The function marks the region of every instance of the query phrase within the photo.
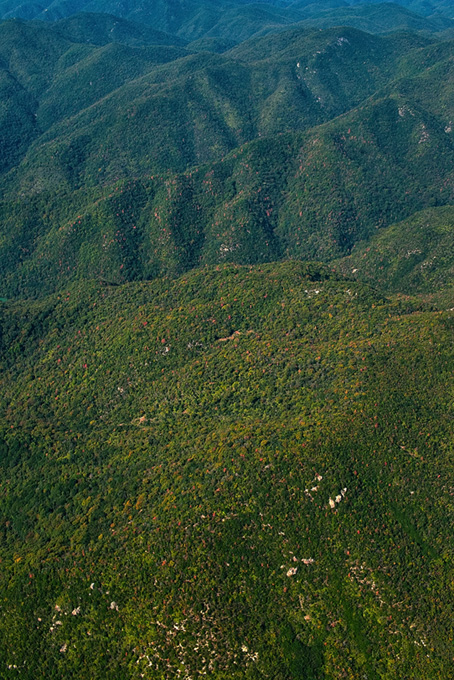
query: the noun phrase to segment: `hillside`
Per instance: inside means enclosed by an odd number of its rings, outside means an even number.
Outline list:
[[[249,37],[261,30],[276,30],[281,26],[310,18],[332,21],[331,17],[337,14],[349,17],[352,22],[360,20],[375,5],[384,5],[380,0],[369,2],[350,0],[271,0],[259,2],[244,0],[156,0],[152,3],[136,0],[124,0],[120,3],[110,0],[54,0],[37,3],[33,0],[0,0],[0,18],[38,19],[49,23],[81,13],[99,13],[112,15],[192,40],[200,38],[212,31],[216,35],[229,31],[238,43],[246,29]],[[427,25],[432,24],[432,28],[442,25],[444,20],[454,18],[453,0],[400,0],[396,3],[385,3],[393,6],[403,21],[412,21],[414,29],[421,28],[421,17],[428,17]],[[383,21],[377,16],[377,26]],[[419,17],[420,25],[416,25]]]
[[[251,268],[226,266],[193,272],[180,279],[116,286],[85,283],[36,303],[2,304],[2,439],[0,511],[2,529],[0,587],[2,605],[0,662],[10,677],[173,678],[179,676],[225,678],[381,678],[446,679],[451,670],[452,602],[452,460],[449,429],[452,416],[453,314],[425,311],[415,301],[385,298],[352,280],[342,280],[319,266],[294,263]]]
[[[167,274],[177,275],[192,267],[228,261],[244,264],[294,258],[330,261],[349,254],[356,242],[368,240],[379,229],[431,206],[451,205],[453,153],[452,41],[437,41],[405,32],[382,38],[350,28],[319,30],[299,28],[247,41],[222,54],[190,53],[190,46],[75,43],[47,26],[4,21],[5,92],[10,92],[11,108],[3,109],[6,122],[3,163],[0,247],[3,297],[33,297],[53,292],[75,280],[100,276],[117,283]],[[47,51],[43,66],[38,64],[37,48]],[[8,50],[19,35],[21,45]]]
[[[110,157],[123,158],[127,167],[108,171],[107,178],[130,175],[134,165],[152,171],[181,171],[189,166],[218,159],[240,144],[260,136],[307,128],[336,116],[353,107],[384,85],[397,67],[398,60],[412,48],[430,43],[413,35],[384,39],[346,28],[324,31],[296,29],[271,38],[251,41],[223,55],[202,54],[190,56],[179,46],[154,46],[134,47],[114,43],[96,47],[67,41],[57,30],[22,22],[4,22],[0,27],[3,34],[3,54],[10,76],[17,79],[33,101],[40,136],[25,162],[32,172],[47,175],[54,190],[61,154],[69,147],[79,146],[82,135],[84,151],[74,171],[84,172],[83,164],[91,164],[85,171],[84,184],[107,180],[97,176],[98,167],[107,165],[100,158],[100,147],[108,148]],[[270,55],[265,63],[258,55]]]
[[[454,12],[452,10],[447,17],[436,13],[432,16],[424,16],[427,14],[419,8],[414,12],[399,4],[391,2],[385,3],[371,3],[331,8],[320,11],[319,3],[309,6],[313,10],[310,16],[301,21],[300,25],[322,28],[347,25],[362,30],[374,33],[388,33],[400,30],[422,32],[427,34],[440,32],[452,28]]]
[[[453,301],[454,247],[454,210],[452,206],[427,209],[416,213],[404,221],[390,226],[382,230],[367,242],[357,244],[350,255],[339,263],[341,270],[385,289],[396,291],[405,291],[409,293],[430,294],[438,299],[446,299],[446,305]]]
[[[43,190],[26,201],[4,200],[3,279],[4,296],[33,296],[56,290],[76,279],[100,276],[117,283],[164,274],[174,275],[201,264],[232,261],[240,264],[291,258],[331,260],[349,253],[357,242],[367,240],[380,229],[431,205],[448,205],[453,202],[451,116],[439,99],[427,103],[434,112],[422,108],[416,99],[417,80],[401,80],[388,94],[373,98],[353,111],[307,132],[258,140],[233,151],[221,161],[178,175],[165,173],[101,188],[81,186],[80,190],[53,195]],[[30,191],[24,183],[22,192]]]
[[[149,26],[126,20],[114,15],[84,12],[57,21],[51,25],[52,29],[66,38],[77,43],[89,43],[95,45],[103,45],[113,42],[134,46],[155,45],[163,45],[184,46],[187,42],[179,38],[154,29]]]
[[[108,0],[79,0],[69,3],[54,0],[50,5],[22,2],[15,4],[15,0],[3,0],[0,4],[0,17],[5,18],[37,19],[48,22],[54,22],[82,13],[112,15],[143,26],[149,26],[156,30],[190,40],[198,39],[208,35],[232,38],[237,42],[262,30],[274,30],[304,18],[303,14],[297,10],[276,6],[272,3],[251,3],[217,0],[158,0],[152,3],[134,0],[127,0],[121,4]]]
[[[0,168],[0,679],[49,680],[345,680],[448,680],[452,675],[454,552],[452,529],[454,325],[454,13],[451,0],[403,0],[399,4],[345,0],[154,0],[0,1]]]

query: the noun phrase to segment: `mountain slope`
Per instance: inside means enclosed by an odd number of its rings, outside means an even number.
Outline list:
[[[340,263],[341,269],[346,272],[354,272],[361,280],[370,282],[390,290],[404,290],[410,293],[430,293],[452,299],[452,288],[454,269],[453,245],[454,233],[454,207],[446,207],[432,208],[416,213],[405,221],[387,227],[365,244],[358,243],[353,250],[351,255]]]
[[[401,30],[410,31],[419,31],[427,33],[436,33],[452,28],[453,20],[445,16],[436,15],[432,16],[420,16],[426,12],[415,13],[397,3],[379,3],[363,4],[320,11],[318,3],[310,6],[313,10],[313,16],[303,20],[300,25],[307,26],[312,26],[324,29],[333,26],[351,26],[361,30],[373,33],[388,33]]]
[[[452,165],[453,149],[447,87],[444,106],[437,100],[422,99],[421,81],[428,88],[432,66],[418,78],[403,79],[350,112],[305,133],[289,133],[252,142],[234,150],[221,161],[178,175],[165,173],[108,186],[52,194],[42,190],[26,203],[13,197],[3,203],[4,225],[3,247],[4,257],[3,282],[5,295],[30,295],[55,290],[77,278],[101,276],[117,283],[138,278],[150,278],[160,273],[177,274],[200,264],[230,261],[245,264],[291,257],[330,260],[348,254],[356,243],[369,238],[379,229],[432,205],[451,205],[454,201]],[[60,184],[68,167],[68,157],[60,156]],[[77,146],[67,151],[74,154],[77,169]],[[24,184],[22,191],[29,193],[30,185]],[[69,187],[75,178],[67,177]]]
[[[25,154],[32,142],[39,134],[35,116],[36,103],[33,97],[11,74],[8,70],[0,68],[0,94],[2,105],[0,112],[0,175],[18,163]]]
[[[386,83],[397,66],[399,57],[413,47],[420,47],[425,42],[417,37],[402,36],[381,39],[347,28],[325,32],[297,30],[276,38],[254,41],[221,57],[204,54],[177,61],[182,52],[170,47],[133,49],[125,46],[107,46],[87,53],[87,46],[71,46],[63,58],[53,66],[55,77],[42,95],[37,117],[46,133],[32,149],[25,163],[24,171],[41,175],[40,184],[49,176],[54,189],[59,173],[59,158],[68,146],[78,145],[78,139],[83,135],[85,151],[77,171],[88,185],[97,180],[98,167],[102,167],[102,181],[131,173],[133,167],[157,171],[169,170],[180,171],[191,165],[218,159],[238,145],[255,137],[311,127],[353,107]],[[111,157],[117,159],[113,168],[104,169],[99,157],[101,138]],[[256,62],[254,54],[271,54],[267,61]],[[79,115],[52,128],[52,124],[71,114]],[[154,69],[158,60],[174,62]]]
[[[335,16],[348,17],[351,22],[363,20],[364,15],[374,11],[374,6],[384,4],[380,1],[367,3],[341,0],[326,0],[315,2],[310,0],[292,1],[247,2],[231,0],[156,0],[152,4],[137,0],[124,0],[120,3],[109,0],[56,0],[37,3],[33,0],[1,0],[0,5],[0,17],[5,18],[40,19],[46,21],[55,21],[81,12],[110,14],[151,26],[162,31],[195,39],[207,34],[210,30],[216,33],[229,27],[232,38],[235,31],[240,30],[235,39],[237,43],[247,23],[252,22],[248,32],[250,36],[261,27],[265,29],[311,17],[335,22]],[[403,21],[411,21],[413,28],[417,30],[423,23],[422,17],[429,17],[426,25],[441,26],[446,17],[453,18],[452,0],[401,0],[397,3],[385,3],[394,6],[393,11],[401,15]],[[383,19],[376,17],[377,25],[383,25]],[[338,21],[335,26],[346,22]],[[419,21],[415,15],[420,15]]]
[[[51,82],[56,64],[63,54],[72,46],[70,42],[50,30],[44,25],[37,23],[17,21],[0,22],[0,58],[2,67],[8,70],[15,79],[35,97],[39,97]]]
[[[446,679],[451,669],[452,600],[451,455],[449,436],[453,366],[452,313],[427,313],[407,301],[387,300],[357,282],[340,280],[320,267],[289,263],[258,268],[223,267],[190,273],[183,278],[116,287],[85,284],[38,303],[2,304],[1,558],[0,587],[2,602],[0,663],[30,677],[173,678],[182,667],[192,676],[205,673],[213,678],[340,678],[349,677]]]
[[[81,54],[75,63],[70,63],[66,68],[61,64],[58,72],[41,100],[37,115],[37,121],[43,132],[55,124],[97,104],[101,100],[125,84],[140,77],[158,65],[188,56],[185,49],[171,46],[159,47],[149,46],[139,49],[116,43],[110,43],[93,51],[92,49],[84,59]],[[64,129],[69,124],[65,120]]]
[[[99,46],[70,42],[46,26],[29,26],[21,22],[6,22],[0,27],[10,48],[18,35],[30,36],[30,44],[3,52],[7,65],[4,87],[13,87],[14,109],[6,109],[5,120],[16,128],[7,132],[3,165],[0,243],[3,296],[38,296],[82,278],[102,277],[117,283],[164,274],[177,275],[194,266],[229,261],[244,264],[291,258],[330,260],[348,255],[357,242],[367,240],[380,229],[428,207],[453,204],[452,77],[453,42],[440,43],[407,33],[382,38],[348,28],[326,30],[298,29],[250,40],[222,55],[203,53],[188,55],[184,48],[165,45],[136,47],[114,43]],[[41,71],[35,52],[52,35]]]
[[[0,12],[47,18],[48,22],[0,22],[0,664],[0,678],[120,680],[192,680],[206,676],[212,680],[447,680],[452,674],[454,554],[453,509],[454,243],[454,44],[432,34],[447,23],[440,17],[419,18],[395,5],[366,7],[335,0],[256,3],[188,0],[124,1],[54,0],[49,6],[0,0]],[[333,20],[341,14],[379,31],[401,23],[432,35],[405,32],[383,37],[343,26],[320,30],[292,22]],[[431,16],[437,3],[403,0]],[[95,12],[120,12],[127,20]]]
[[[74,15],[56,22],[51,26],[54,30],[73,42],[85,42],[96,45],[102,45],[112,42],[117,42],[131,46],[162,45],[184,46],[186,42],[176,36],[167,34],[145,25],[125,20],[113,15],[92,13],[88,12]]]

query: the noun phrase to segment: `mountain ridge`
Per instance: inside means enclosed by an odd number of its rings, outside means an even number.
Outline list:
[[[329,261],[349,253],[355,243],[373,235],[378,227],[389,225],[431,205],[448,205],[453,202],[451,121],[449,77],[440,95],[438,72],[449,73],[451,44],[441,50],[430,44],[412,51],[416,58],[397,63],[398,78],[352,110],[304,132],[293,132],[256,139],[233,149],[220,160],[179,173],[155,170],[149,175],[135,162],[128,171],[137,175],[135,181],[104,179],[105,187],[100,186],[101,172],[91,187],[79,166],[88,159],[83,127],[79,138],[81,147],[73,143],[57,156],[50,137],[47,143],[55,169],[50,184],[35,188],[33,201],[30,190],[41,179],[31,165],[20,192],[29,197],[28,206],[13,196],[2,203],[5,216],[4,247],[10,254],[4,261],[5,290],[19,294],[21,284],[31,295],[38,279],[44,287],[64,285],[73,277],[90,276],[106,274],[113,282],[168,273],[178,274],[189,267],[229,260],[243,264],[291,257]],[[34,224],[34,236],[29,236],[30,252],[17,249],[27,224]],[[205,86],[206,55],[188,57],[189,73],[194,73],[193,60],[202,65],[201,85]],[[209,55],[210,64],[225,64],[224,57]],[[17,192],[17,175],[10,174],[5,178]],[[166,73],[167,66],[158,67],[156,81]],[[44,183],[53,165],[45,163]],[[240,65],[238,82],[245,79]],[[392,46],[394,39],[379,39]],[[57,180],[62,188],[55,192]]]
[[[213,680],[447,680],[452,668],[454,545],[452,538],[453,480],[454,270],[454,43],[444,17],[417,17],[396,6],[298,2],[237,3],[185,1],[124,2],[116,9],[127,18],[90,14],[61,18],[76,9],[113,9],[102,0],[64,4],[55,0],[50,7],[24,4],[21,12],[61,20],[0,22],[0,402],[0,678],[112,680],[195,680],[205,675]],[[298,19],[325,22],[342,15],[357,26],[318,29]],[[430,15],[440,4],[411,1],[404,5]],[[412,24],[416,32],[371,33]],[[0,0],[1,12],[15,11],[15,0]]]

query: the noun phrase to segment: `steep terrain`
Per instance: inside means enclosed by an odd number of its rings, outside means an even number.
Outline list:
[[[449,3],[410,1],[397,5],[346,3],[342,0],[255,3],[187,0],[112,3],[105,0],[35,3],[1,0],[1,15],[29,18],[0,21],[0,589],[0,679],[193,680],[446,680],[452,676],[454,545],[452,538],[454,319],[454,53]]]
[[[299,29],[246,43],[223,55],[198,54],[181,59],[187,54],[181,46],[146,46],[141,48],[115,44],[95,46],[71,42],[58,31],[45,26],[18,22],[4,22],[0,27],[3,33],[3,56],[10,74],[34,97],[37,127],[41,134],[26,160],[26,166],[41,166],[40,174],[49,176],[49,184],[55,189],[60,153],[69,147],[78,146],[83,135],[83,156],[75,161],[79,172],[84,172],[84,164],[91,163],[83,182],[92,184],[105,177],[94,174],[101,163],[99,146],[104,146],[111,157],[122,158],[127,167],[111,170],[107,177],[131,174],[133,165],[153,170],[182,170],[191,165],[217,159],[240,144],[260,136],[307,128],[336,116],[353,107],[384,85],[396,70],[399,59],[413,47],[425,46],[431,41],[411,35],[384,39],[347,28],[324,31]],[[40,55],[45,64],[36,67]],[[15,60],[10,56],[13,43]]]
[[[246,0],[156,0],[152,3],[136,0],[124,0],[120,3],[110,0],[73,0],[69,2],[62,0],[43,1],[38,3],[33,0],[0,0],[0,18],[38,19],[49,23],[81,12],[109,14],[150,26],[156,29],[190,39],[196,39],[211,32],[217,35],[228,32],[237,42],[256,33],[262,30],[269,31],[297,21],[313,18],[331,22],[336,15],[353,23],[361,20],[376,6],[390,6],[390,10],[400,16],[404,22],[410,20],[415,31],[422,28],[422,17],[427,17],[426,29],[431,23],[435,30],[447,19],[454,17],[453,0],[400,0],[396,3],[370,2],[351,0],[265,0],[259,3]],[[383,20],[376,16],[377,26],[383,26]]]
[[[4,49],[6,83],[17,83],[13,101],[21,102],[23,113],[7,137],[22,141],[4,161],[1,238],[2,294],[7,297],[41,295],[77,279],[100,276],[117,283],[164,274],[177,274],[201,264],[231,261],[241,264],[290,258],[333,260],[349,253],[357,241],[367,240],[376,230],[430,206],[447,205],[453,202],[452,81],[452,41],[439,42],[404,32],[384,38],[348,28],[326,30],[298,29],[250,40],[223,54],[187,53],[191,46],[106,44],[98,46],[71,42],[52,27],[7,21],[0,27],[11,43],[19,33],[30,39],[20,52]],[[43,67],[38,67],[34,43],[42,45],[51,34]],[[13,110],[5,109],[5,117],[10,121]]]
[[[430,294],[437,299],[446,299],[446,304],[453,303],[454,261],[454,209],[450,206],[427,209],[416,213],[402,222],[392,225],[381,231],[371,239],[354,247],[352,254],[339,263],[341,270],[377,285],[382,289],[413,293]]]

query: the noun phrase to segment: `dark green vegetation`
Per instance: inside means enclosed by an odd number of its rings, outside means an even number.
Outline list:
[[[425,310],[417,301],[384,298],[363,285],[338,278],[320,265],[284,264],[251,268],[228,265],[188,274],[184,278],[118,286],[82,284],[36,303],[10,303],[2,305],[2,465],[0,495],[1,539],[1,677],[92,678],[165,678],[206,676],[216,678],[448,678],[452,664],[453,611],[452,463],[453,314]]]
[[[306,26],[316,26],[320,28],[345,25],[353,26],[359,29],[375,33],[386,33],[399,30],[408,30],[426,32],[437,32],[452,27],[452,19],[438,15],[427,17],[416,14],[404,7],[391,3],[379,3],[375,4],[363,4],[326,10],[322,12],[318,11],[318,4],[314,5],[315,9],[314,16],[306,19],[301,23]],[[454,17],[454,9],[447,16]]]
[[[452,676],[454,578],[452,530],[454,310],[454,47],[450,3],[358,4],[334,0],[261,3],[185,0],[109,3],[102,0],[31,4],[2,0],[1,15],[23,17],[0,24],[0,678],[118,680],[210,677],[214,680],[446,680]]]
[[[151,29],[103,15],[81,15],[52,24],[12,21],[0,23],[0,49],[5,106],[2,110],[0,265],[4,297],[34,297],[56,291],[73,280],[101,277],[116,283],[180,273],[196,266],[227,261],[243,264],[293,258],[329,261],[349,254],[355,243],[369,239],[376,231],[425,208],[452,204],[453,132],[452,42],[401,31],[384,38],[351,28],[294,28],[245,41],[231,49],[221,40],[212,42],[215,52],[204,52],[203,40],[187,44]]]
[[[430,294],[437,299],[446,300],[446,304],[454,302],[452,287],[454,283],[454,212],[452,207],[428,209],[417,213],[403,222],[395,224],[383,230],[368,242],[358,244],[353,250],[351,256],[342,260],[339,264],[342,271],[373,283],[383,289],[394,291],[404,290],[408,292]]]
[[[205,36],[231,38],[233,34],[237,42],[254,34],[276,30],[291,23],[315,20],[324,26],[345,24],[354,25],[359,21],[368,21],[365,15],[370,15],[374,26],[387,31],[387,19],[376,15],[377,7],[386,14],[395,13],[397,22],[401,21],[413,30],[426,30],[430,26],[435,27],[446,26],[448,19],[454,17],[453,0],[401,0],[397,3],[364,3],[354,0],[265,0],[260,3],[248,0],[154,0],[150,2],[143,0],[125,0],[121,3],[111,0],[57,0],[38,2],[31,0],[0,0],[0,18],[38,19],[49,22],[80,13],[101,13],[120,17],[191,40]]]

